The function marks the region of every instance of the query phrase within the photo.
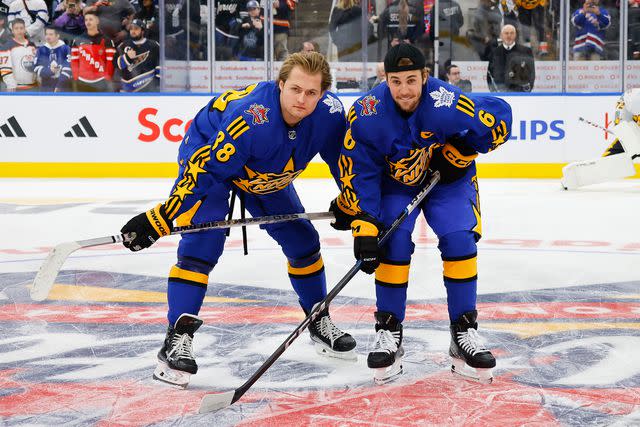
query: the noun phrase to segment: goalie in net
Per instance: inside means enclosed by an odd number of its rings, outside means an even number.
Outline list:
[[[562,186],[566,190],[576,189],[583,186],[605,182],[635,175],[634,159],[640,157],[640,88],[633,88],[625,92],[617,102],[614,123],[612,130],[602,129],[614,136],[614,141],[605,151],[600,158],[570,163],[563,168]]]

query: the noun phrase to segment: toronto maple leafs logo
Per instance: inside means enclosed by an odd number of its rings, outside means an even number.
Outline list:
[[[343,111],[343,107],[340,101],[336,98],[330,95],[327,95],[323,102],[326,105],[330,108],[329,113],[332,114],[338,112],[338,113],[342,113]]]
[[[269,122],[267,114],[270,109],[260,104],[255,104],[255,103],[250,106],[248,110],[245,110],[245,113],[250,114],[253,120],[252,123],[254,125],[259,125],[264,123]]]
[[[358,101],[362,108],[361,114],[364,116],[371,116],[377,114],[376,106],[380,101],[371,95],[367,95],[362,99]]]
[[[434,107],[437,108],[444,106],[449,107],[451,106],[455,98],[455,94],[452,92],[447,90],[443,87],[440,87],[438,91],[433,91],[429,93],[433,100],[435,100]]]

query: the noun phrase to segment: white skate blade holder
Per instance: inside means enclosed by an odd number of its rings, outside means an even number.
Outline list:
[[[154,371],[153,378],[156,380],[172,385],[185,389],[188,386],[190,379],[191,374],[187,372],[172,369],[165,362],[158,361],[158,365]]]
[[[324,343],[316,341],[312,338],[314,345],[315,350],[317,354],[327,357],[330,357],[354,362],[357,361],[357,354],[354,349],[349,351],[343,352],[334,351],[334,350],[330,348]]]
[[[393,381],[402,375],[403,371],[402,359],[400,356],[391,366],[383,368],[374,368],[374,381],[376,385],[383,385],[392,381]]]
[[[467,380],[484,384],[491,384],[493,381],[493,374],[491,368],[473,368],[466,364],[464,360],[452,357],[452,362],[451,371],[454,375],[458,375]]]

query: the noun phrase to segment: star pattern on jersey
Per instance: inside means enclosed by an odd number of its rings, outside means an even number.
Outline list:
[[[187,168],[186,173],[190,174],[194,181],[197,181],[198,177],[198,175],[202,173],[206,173],[205,169],[199,166],[198,162],[194,162],[190,161],[189,160]]]
[[[330,110],[329,111],[330,114],[337,113],[335,112],[342,113],[343,111],[343,107],[340,101],[336,98],[330,95],[327,95],[325,99],[323,101],[324,104],[328,106]]]
[[[439,108],[444,106],[450,108],[455,98],[454,92],[449,91],[444,88],[445,87],[441,87],[436,91],[429,92],[431,97],[435,102],[434,105],[435,108]]]

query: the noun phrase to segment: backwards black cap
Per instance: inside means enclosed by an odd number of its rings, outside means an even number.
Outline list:
[[[424,56],[420,50],[411,44],[401,43],[389,49],[384,60],[385,73],[394,72],[398,72],[423,69],[426,65],[426,61]],[[405,65],[397,65],[403,59],[407,59],[412,63]]]

